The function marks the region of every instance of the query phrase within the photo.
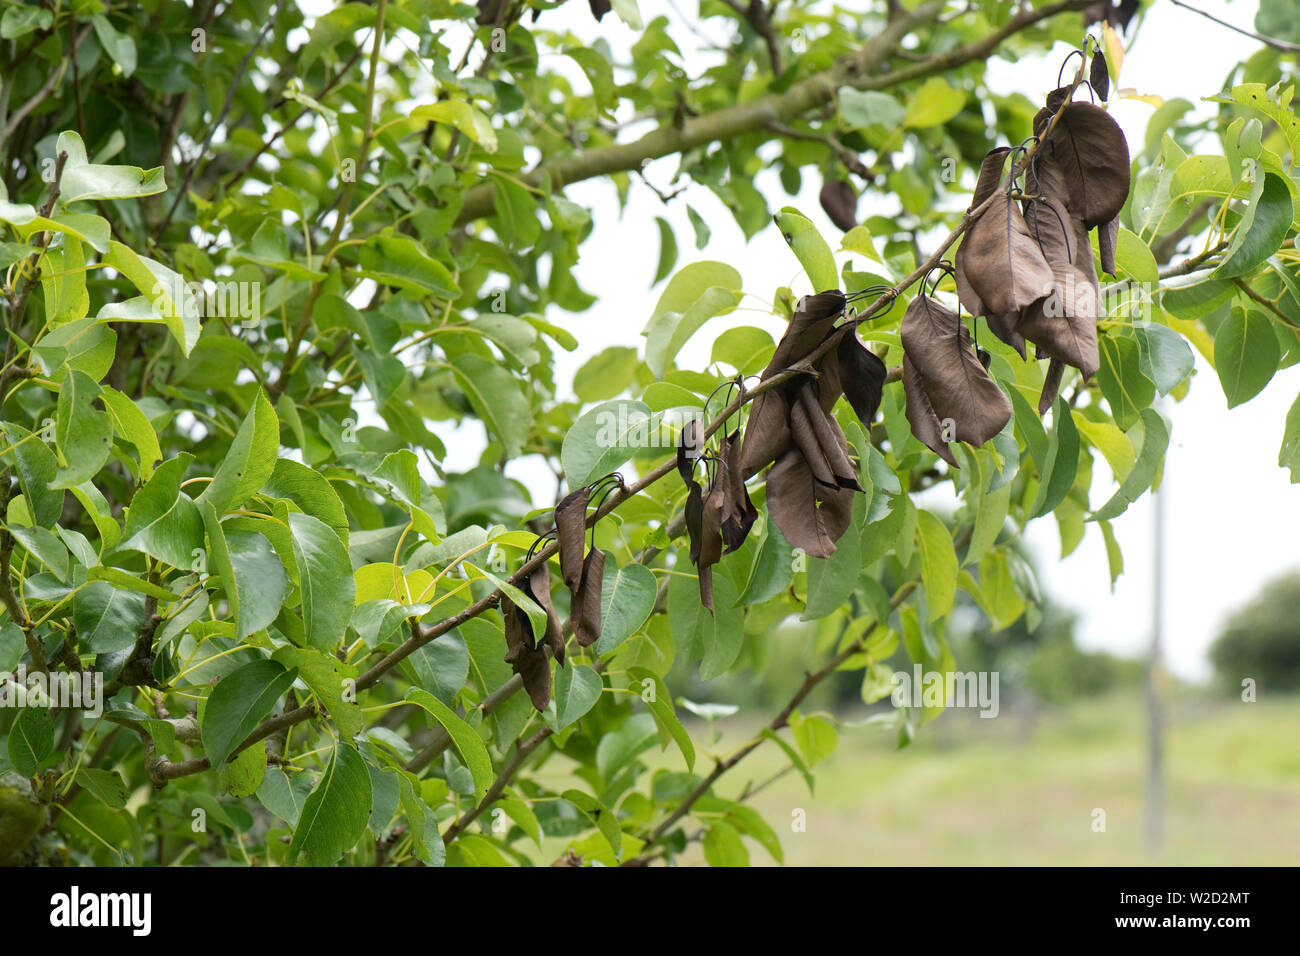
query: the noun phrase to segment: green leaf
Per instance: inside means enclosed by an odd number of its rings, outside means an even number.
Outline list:
[[[660,317],[647,332],[646,363],[657,377],[662,378],[667,372],[683,346],[709,319],[732,312],[741,300],[738,293],[730,288],[711,287],[681,313],[668,313]]]
[[[1277,251],[1289,232],[1294,216],[1294,210],[1290,190],[1282,177],[1268,171],[1255,184],[1249,201],[1221,262],[1212,275],[1219,277],[1232,277],[1244,275],[1252,271]]]
[[[602,618],[601,635],[592,648],[594,655],[601,656],[612,651],[643,626],[653,610],[657,593],[657,583],[650,569],[638,563],[630,563],[619,568],[613,555],[607,551],[602,584]]]
[[[507,245],[514,247],[527,247],[533,245],[541,234],[541,225],[537,212],[537,198],[534,192],[512,178],[498,174],[492,174],[492,183],[496,218],[494,229],[503,239]]]
[[[892,95],[879,91],[862,91],[845,86],[838,89],[837,98],[840,116],[846,125],[859,129],[878,127],[891,132],[901,126],[907,113],[904,107]]]
[[[359,262],[364,275],[384,285],[391,285],[419,294],[427,294],[443,298],[454,298],[460,294],[460,290],[452,275],[442,263],[430,256],[421,245],[409,236],[386,234],[380,234],[369,238],[359,251]]]
[[[661,217],[655,217],[660,236],[660,252],[655,275],[652,281],[652,285],[657,284],[670,274],[676,262],[678,254],[678,248],[674,233],[668,222]]]
[[[256,792],[258,800],[272,813],[288,824],[295,825],[298,821],[310,788],[306,785],[306,774],[298,774],[291,780],[280,767],[269,767],[266,772],[261,783]]]
[[[738,599],[738,605],[748,605],[764,603],[782,593],[788,588],[793,577],[793,549],[773,522],[768,521],[763,539],[752,564],[742,595]]]
[[[572,489],[579,488],[617,469],[632,457],[634,452],[659,437],[661,413],[652,414],[648,406],[636,400],[617,399],[594,406],[581,416],[566,432],[561,448],[561,462],[567,484]]]
[[[331,865],[355,845],[365,832],[372,804],[372,785],[365,761],[353,747],[344,742],[337,742],[330,760],[313,790],[304,803],[287,853],[286,862],[291,865],[304,853],[308,863],[317,866]]]
[[[1142,410],[1149,407],[1155,396],[1155,385],[1142,373],[1139,347],[1136,338],[1126,335],[1099,334],[1100,365],[1098,379],[1103,394],[1109,405],[1117,425],[1126,429],[1136,422]]]
[[[917,529],[923,582],[930,620],[934,621],[950,613],[954,604],[958,563],[950,532],[941,520],[930,512],[922,509],[917,512]]]
[[[277,649],[272,658],[287,668],[294,669],[328,711],[343,738],[350,739],[362,730],[366,720],[354,696],[357,666],[342,662],[332,655],[315,649],[287,646]]]
[[[232,616],[236,623],[236,638],[240,641],[270,625],[279,614],[288,586],[286,574],[278,556],[267,538],[257,532],[245,530],[224,531],[212,503],[200,500],[199,506],[207,533],[212,569],[221,577]]]
[[[623,392],[634,383],[639,360],[636,349],[624,346],[611,346],[598,353],[584,363],[574,375],[574,388],[576,396],[584,403],[608,400]]]
[[[210,503],[220,515],[240,505],[261,489],[274,470],[279,448],[279,422],[274,409],[263,391],[259,388],[252,407],[246,416],[212,479],[198,499]]]
[[[805,717],[792,717],[790,724],[796,745],[810,767],[825,759],[835,750],[838,740],[838,735],[833,725],[823,717],[812,715]]]
[[[197,299],[181,276],[160,263],[139,255],[128,247],[116,241],[111,241],[101,263],[118,271],[144,296],[151,301],[159,317],[155,320],[165,323],[187,357],[197,343],[200,333],[200,319]]]
[[[201,735],[205,751],[213,768],[219,767],[269,714],[278,700],[290,687],[298,675],[296,671],[288,671],[276,661],[261,659],[242,666],[228,674],[219,681],[208,696],[201,724]]]
[[[763,738],[773,741],[780,747],[790,760],[795,769],[799,772],[804,779],[810,794],[814,792],[815,779],[803,758],[793,746],[768,727],[764,727],[760,733]]]
[[[1238,300],[1233,306],[1228,317],[1220,325],[1214,336],[1214,364],[1230,409],[1257,395],[1273,377],[1280,359],[1280,347],[1270,321],[1266,315]]]
[[[1009,511],[1011,488],[1010,483],[1005,483],[996,488],[976,495],[976,511],[970,540],[962,565],[976,564],[995,543],[1002,531]],[[983,459],[985,468],[990,470],[994,467],[989,459]]]
[[[1134,465],[1110,500],[1093,514],[1088,520],[1108,521],[1118,517],[1151,485],[1159,471],[1169,440],[1169,429],[1162,416],[1155,409],[1143,409],[1139,420],[1128,432],[1130,441],[1137,450]]]
[[[1291,483],[1300,483],[1300,396],[1291,406],[1286,417],[1283,441],[1279,453],[1278,462],[1279,466],[1289,468],[1291,476]]]
[[[1053,412],[1053,426],[1045,453],[1045,465],[1040,468],[1040,482],[1037,497],[1030,509],[1030,517],[1038,517],[1052,511],[1064,500],[1075,480],[1078,466],[1079,450],[1078,433],[1068,406],[1063,398],[1058,397]]]
[[[1115,263],[1119,273],[1132,278],[1138,282],[1149,284],[1153,290],[1159,285],[1158,265],[1148,245],[1139,237],[1128,229],[1121,227],[1119,233],[1115,251]]]
[[[15,468],[20,487],[36,526],[51,528],[59,519],[63,510],[64,490],[51,488],[51,483],[59,470],[55,453],[47,446],[38,433],[29,432],[13,422],[0,422],[0,441],[7,450],[0,456],[0,462]]]
[[[630,667],[627,674],[633,683],[631,689],[638,694],[653,715],[666,745],[669,738],[674,742],[685,760],[688,772],[693,770],[696,754],[693,742],[677,716],[670,692],[661,677],[643,667]]]
[[[757,373],[766,365],[773,353],[775,344],[770,333],[765,330],[751,326],[734,326],[723,331],[713,342],[710,362],[722,362],[745,374]]]
[[[334,531],[323,522],[312,516],[294,512],[289,514],[293,553],[298,567],[303,616],[308,645],[324,650],[331,650],[343,637],[354,609],[355,599],[355,581],[347,549]]]
[[[602,678],[591,667],[574,663],[556,670],[554,680],[554,700],[556,712],[556,732],[561,731],[584,716],[598,701],[603,689]]]
[[[1194,367],[1194,358],[1186,340],[1176,332],[1159,322],[1133,322],[1133,330],[1139,346],[1139,362],[1142,373],[1153,382],[1159,394],[1167,394],[1191,374]]]
[[[532,427],[532,413],[531,404],[512,373],[497,363],[476,354],[466,354],[458,357],[451,367],[457,383],[468,399],[476,414],[484,423],[491,433],[501,441],[509,457],[518,457]]]
[[[135,73],[137,62],[137,54],[134,41],[131,36],[118,33],[105,16],[97,14],[91,18],[99,43],[121,70],[123,76],[129,78]],[[152,194],[140,192],[125,192],[116,194],[112,193],[104,195],[83,196],[77,198],[93,198],[98,199],[121,198]],[[160,184],[154,192],[162,192],[166,187]],[[112,169],[124,169],[129,167],[106,167]],[[157,172],[161,181],[161,168]]]
[[[485,746],[478,733],[448,707],[431,694],[419,688],[411,688],[404,698],[425,710],[439,722],[447,733],[461,758],[469,769],[474,781],[475,792],[481,800],[494,778],[491,761]]]
[[[113,809],[121,809],[125,807],[129,791],[125,783],[117,772],[94,768],[82,767],[77,770],[75,779],[78,785],[90,793],[94,797]]]
[[[839,288],[839,277],[831,250],[812,222],[792,207],[784,207],[781,212],[775,215],[774,219],[783,236],[792,249],[812,284],[814,293]]]
[[[610,846],[616,860],[622,857],[622,834],[617,815],[598,799],[577,789],[568,789],[561,794],[561,798],[569,802],[595,825]]]
[[[29,528],[14,524],[9,530],[15,540],[51,571],[60,582],[67,583],[69,567],[68,558],[68,549],[58,536],[47,528]]]
[[[156,433],[150,421],[133,400],[110,386],[101,386],[100,397],[111,417],[114,432],[135,446],[140,460],[140,477],[147,482],[152,477],[154,466],[163,457]]]
[[[669,313],[683,313],[711,287],[718,287],[739,291],[742,287],[742,279],[739,272],[732,266],[719,262],[706,260],[686,265],[676,273],[665,288],[642,332],[647,335],[658,319]]]
[[[744,616],[738,605],[737,591],[727,575],[714,574],[714,613],[710,613],[700,602],[698,582],[694,576],[675,574],[670,578],[667,597],[669,630],[680,656],[687,660],[702,658],[701,679],[710,681],[727,670],[739,654],[743,641]],[[678,567],[689,567],[687,556],[683,550],[678,557]]]
[[[156,469],[153,478],[134,495],[129,509],[120,547],[140,551],[175,568],[190,568],[194,561],[195,550],[203,548],[203,520],[194,502],[179,488],[193,456],[183,454],[164,463]]]
[[[7,743],[8,756],[15,770],[25,777],[33,777],[54,748],[54,733],[52,712],[45,707],[29,706],[20,709],[10,728]]]
[[[146,596],[134,591],[119,589],[104,581],[93,581],[76,591],[73,601],[73,622],[76,628],[79,646],[101,654],[125,650],[135,645],[140,637],[145,618]]]
[[[0,20],[0,39],[17,39],[37,30],[49,29],[53,22],[53,11],[35,5],[16,4],[11,6],[7,6]]]
[[[463,99],[448,99],[437,103],[423,105],[415,108],[410,114],[411,119],[440,123],[454,127],[490,154],[498,150],[498,137],[487,116]]]
[[[64,489],[82,484],[97,474],[108,459],[112,444],[113,428],[109,413],[93,408],[94,399],[100,395],[101,389],[95,381],[80,371],[72,370],[59,391],[55,433],[55,442],[61,467],[49,487],[57,489]]]
[[[913,95],[907,104],[904,125],[910,128],[925,128],[939,125],[951,119],[961,111],[966,99],[965,93],[952,87],[942,77],[932,76]]]
[[[333,529],[344,543],[348,541],[349,523],[340,498],[328,480],[318,471],[291,459],[281,458],[275,462],[270,478],[263,484],[262,493],[272,498],[288,499],[305,513],[317,518]]]
[[[749,855],[736,828],[726,821],[718,821],[711,824],[706,830],[702,842],[703,851],[708,864],[713,867],[749,867]]]
[[[807,600],[801,619],[806,621],[820,619],[847,605],[857,583],[861,567],[861,535],[866,522],[868,504],[866,496],[854,496],[852,524],[838,542],[834,553],[828,558],[809,558],[807,565]]]

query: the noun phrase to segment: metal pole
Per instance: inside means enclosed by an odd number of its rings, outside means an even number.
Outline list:
[[[1164,763],[1163,740],[1165,679],[1162,656],[1164,620],[1163,611],[1165,584],[1165,509],[1168,475],[1167,469],[1162,476],[1160,489],[1153,493],[1153,543],[1151,633],[1146,678],[1146,697],[1148,724],[1147,747],[1147,845],[1152,854],[1160,851],[1163,843]]]

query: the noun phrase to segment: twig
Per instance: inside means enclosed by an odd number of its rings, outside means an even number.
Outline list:
[[[187,165],[184,176],[169,210],[156,230],[160,235],[168,226],[180,202],[184,196],[200,161],[207,151],[216,132],[228,115],[249,63],[273,26],[279,12],[280,4],[277,0],[257,38],[244,55],[233,78],[221,111],[212,124],[192,161]]]
[[[1180,0],[1170,0],[1174,5],[1191,11],[1237,33],[1257,40],[1274,49],[1284,52],[1300,52],[1300,44],[1294,43],[1263,35],[1245,28],[1239,27]]]

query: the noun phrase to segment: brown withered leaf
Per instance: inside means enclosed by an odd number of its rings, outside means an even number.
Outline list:
[[[956,313],[927,296],[917,296],[907,308],[900,331],[904,351],[920,376],[924,391],[939,422],[951,420],[950,432],[956,440],[980,446],[1002,430],[1013,412],[1009,400],[982,365],[972,346],[969,332]]]
[[[745,484],[741,463],[742,444],[740,431],[736,429],[724,440],[721,453],[726,491],[726,498],[722,515],[721,530],[726,552],[732,552],[741,547],[757,517],[757,511],[752,503]]]
[[[767,501],[771,518],[791,545],[814,557],[829,557],[834,553],[836,541],[841,537],[851,522],[854,493],[847,489],[818,487],[802,455],[797,448],[790,448],[772,467],[767,480]]]
[[[496,23],[502,7],[506,5],[506,0],[478,0],[476,22],[479,26]]]
[[[1049,155],[1039,154],[1032,159],[1025,175],[1025,190],[1028,198],[1023,201],[1023,214],[1030,233],[1038,244],[1044,258],[1055,274],[1057,270],[1072,262],[1075,254],[1072,221],[1066,180],[1060,165]]]
[[[500,606],[504,618],[507,649],[505,661],[511,664],[513,672],[521,676],[524,688],[537,711],[544,711],[551,696],[551,674],[545,645],[535,642],[530,621],[528,615],[503,595]]]
[[[1085,29],[1093,24],[1105,20],[1123,32],[1137,12],[1140,6],[1140,0],[1120,0],[1116,2],[1109,0],[1099,0],[1085,8],[1084,14],[1084,23]]]
[[[994,192],[993,205],[970,227],[959,251],[965,280],[982,304],[981,314],[1005,315],[1016,313],[1051,292],[1053,285],[1052,273],[1018,206],[1006,191]]]
[[[1085,274],[1070,263],[1067,277],[1058,283],[1054,292],[1027,309],[1020,320],[1019,328],[1028,340],[1033,341],[1041,352],[1077,368],[1086,378],[1096,373],[1100,365],[1097,335],[1097,289],[1095,281],[1090,282]]]
[[[905,410],[913,435],[953,467],[959,467],[948,443],[944,441],[942,425],[929,400],[921,374],[905,353],[903,359],[903,381],[906,403]]]
[[[810,423],[818,445],[833,477],[833,483],[839,487],[860,491],[864,490],[858,480],[855,468],[847,453],[847,442],[837,421],[823,409],[814,397],[814,389],[806,385],[800,392],[799,401]]]
[[[1046,104],[1035,116],[1032,124],[1033,132],[1036,137],[1042,137],[1053,115],[1067,102],[1073,91],[1072,85],[1058,88],[1049,93],[1046,99]]]
[[[603,574],[605,561],[604,551],[592,547],[583,564],[582,581],[575,598],[575,609],[572,615],[574,635],[579,645],[585,647],[594,643],[600,638],[602,623]]]
[[[703,501],[701,541],[699,556],[696,562],[702,605],[713,612],[712,566],[721,559],[723,543],[721,532],[722,517],[727,495],[725,481],[716,481]]]
[[[693,480],[688,485],[688,493],[685,509],[685,522],[688,533],[690,548],[689,552],[691,563],[696,564],[699,560],[703,530],[703,490],[699,483]]]
[[[1019,311],[1000,313],[989,310],[972,285],[967,273],[966,241],[962,242],[954,258],[954,275],[959,303],[973,316],[984,316],[990,330],[997,337],[1025,357],[1025,340],[1016,329]],[[983,161],[972,198],[970,209],[977,208],[998,190],[1001,183],[1003,166],[1010,148],[1000,147],[988,152]]]
[[[765,378],[794,364],[807,356],[824,340],[834,324],[835,319],[844,311],[846,304],[845,294],[839,290],[828,290],[816,294],[804,296],[799,299],[787,329],[778,343],[772,358],[760,378]]]
[[[1062,107],[1060,118],[1042,144],[1042,151],[1058,163],[1065,179],[1069,207],[1073,217],[1082,219],[1089,228],[1102,225],[1118,216],[1128,196],[1130,178],[1129,151],[1123,132],[1106,111],[1087,102],[1072,102]]]
[[[1011,150],[1007,147],[999,147],[989,151],[983,159],[969,209],[976,209],[997,190],[1001,182],[1003,168],[1007,155]],[[966,311],[972,315],[984,315],[986,310],[982,301],[971,285],[966,275],[963,246],[964,240],[954,256],[954,278],[957,288],[959,302]]]
[[[1050,359],[1038,405],[1038,412],[1041,416],[1054,404],[1059,391],[1065,364],[1055,357]]]
[[[586,528],[586,511],[591,489],[584,487],[572,492],[560,501],[555,510],[554,518],[556,529],[562,576],[570,593],[576,593],[581,580]]]
[[[790,416],[790,427],[795,449],[801,454],[814,480],[819,484],[831,487],[839,487],[838,482],[824,451],[818,440],[801,391],[801,397],[792,404]],[[821,409],[813,403],[819,413]]]
[[[548,564],[544,561],[531,573],[522,590],[538,604],[546,614],[547,619],[546,640],[556,661],[563,667],[565,660],[565,643],[560,622],[555,610],[550,591],[550,574]]]
[[[800,298],[789,324],[759,380],[764,380],[805,358],[821,344],[833,328],[835,320],[844,310],[846,302],[843,291],[830,290]],[[789,428],[790,404],[784,389],[774,389],[758,395],[752,403],[743,443],[742,464],[744,477],[752,476],[782,455],[789,446],[791,439]],[[838,396],[837,392],[830,399],[830,406]]]
[[[751,410],[745,429],[741,459],[743,476],[748,477],[754,475],[776,459],[789,447],[791,439],[789,423],[790,409],[782,389],[778,388],[759,394],[751,404]]]
[[[612,8],[612,0],[589,0],[589,7],[592,14],[598,22],[604,15],[610,12]]]
[[[1009,313],[1005,314],[987,314],[985,317],[988,328],[996,337],[1016,350],[1022,358],[1026,358],[1026,345],[1024,336],[1018,331],[1019,313]]]
[[[826,180],[820,190],[819,199],[822,208],[832,223],[842,230],[847,232],[858,225],[857,218],[858,196],[851,184],[843,180]]]
[[[1090,65],[1089,82],[1099,99],[1105,102],[1109,97],[1110,80],[1107,61],[1103,53],[1099,50],[1093,55]]]
[[[1079,369],[1087,377],[1096,372],[1099,362],[1096,326],[1100,293],[1086,227],[1080,219],[1072,219],[1068,206],[1064,173],[1050,155],[1035,157],[1026,175],[1026,190],[1033,198],[1025,200],[1025,219],[1054,275],[1054,291],[1024,310],[1017,325],[1018,331],[1044,353]]]
[[[685,484],[689,484],[693,479],[695,464],[702,454],[704,445],[704,425],[699,419],[692,419],[684,424],[679,434],[676,463],[677,469]]]
[[[1116,275],[1116,268],[1115,257],[1120,225],[1118,218],[1114,218],[1098,227],[1098,238],[1099,256],[1103,272],[1112,276]]]
[[[841,337],[837,350],[837,363],[842,392],[864,427],[869,429],[880,405],[884,384],[888,374],[885,364],[878,356],[863,344],[854,331],[850,330]]]

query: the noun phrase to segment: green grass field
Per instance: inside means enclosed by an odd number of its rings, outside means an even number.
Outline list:
[[[788,865],[941,865],[1300,864],[1300,699],[1248,704],[1180,697],[1169,708],[1166,742],[1165,841],[1160,853],[1146,847],[1144,770],[1145,720],[1139,694],[1131,692],[1065,709],[1042,710],[1031,721],[1009,712],[991,721],[953,710],[927,725],[910,748],[895,750],[891,736],[873,728],[843,729],[837,751],[816,768],[816,793],[811,795],[799,774],[786,774],[751,800],[779,833]],[[761,780],[783,766],[782,754],[768,743],[732,772],[741,776],[722,784],[723,793],[737,794],[749,775]],[[806,810],[807,832],[790,832],[794,810]],[[1093,809],[1106,810],[1106,832],[1093,832]],[[774,862],[762,849],[750,845],[753,864]]]
[[[1300,864],[1300,699],[1244,704],[1181,695],[1169,707],[1166,741],[1165,841],[1162,851],[1153,854],[1146,847],[1144,775],[1145,720],[1138,692],[1130,692],[1061,709],[1042,709],[1031,719],[1008,711],[991,721],[953,710],[926,726],[910,748],[895,750],[892,736],[874,728],[843,728],[836,752],[816,767],[816,791],[811,796],[801,776],[788,772],[749,801],[779,833],[788,865],[987,865]],[[720,791],[735,796],[749,779],[765,780],[787,763],[779,750],[768,742],[721,781]],[[715,754],[745,740],[745,722],[738,716],[718,723],[723,735]],[[682,770],[680,757],[672,751],[645,755],[652,763]],[[753,865],[773,864],[769,854],[747,839]],[[1093,832],[1093,810],[1106,811],[1106,832]],[[806,832],[791,832],[795,810],[806,812]],[[684,864],[703,862],[698,844],[680,860]],[[696,772],[706,772],[711,763],[702,755]]]

